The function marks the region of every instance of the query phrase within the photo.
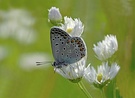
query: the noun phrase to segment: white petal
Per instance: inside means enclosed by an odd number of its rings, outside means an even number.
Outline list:
[[[110,71],[110,79],[113,79],[116,75],[120,69],[120,67],[121,66],[117,65],[117,63],[113,63],[111,66]]]
[[[93,83],[96,79],[96,71],[93,66],[90,66],[90,63],[87,68],[85,70],[85,75],[84,76],[86,80],[87,80],[91,83]]]

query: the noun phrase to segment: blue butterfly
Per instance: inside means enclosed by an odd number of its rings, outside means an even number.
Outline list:
[[[55,60],[52,65],[53,66],[57,68],[61,68],[63,66],[68,66],[66,65],[72,64],[79,61],[80,60],[86,55],[86,46],[83,40],[81,39],[83,38],[77,37],[71,37],[68,33],[61,29],[57,27],[52,27],[54,28],[51,28],[50,32],[50,36],[52,51],[53,55]]]

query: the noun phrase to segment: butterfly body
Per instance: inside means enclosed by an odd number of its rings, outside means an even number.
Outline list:
[[[82,59],[86,54],[86,48],[85,44],[82,39],[83,38],[77,37],[71,37],[68,33],[57,27],[53,27],[52,29],[51,27],[50,36],[51,42],[52,52],[55,60],[53,64],[51,65],[54,66],[57,68],[61,68],[63,66],[68,66],[66,65],[74,63]]]

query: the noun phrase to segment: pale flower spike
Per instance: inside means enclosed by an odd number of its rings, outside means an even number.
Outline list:
[[[68,33],[73,37],[80,37],[83,32],[84,28],[84,26],[80,20],[81,19],[74,18],[76,19],[72,19],[70,16],[70,18],[66,16],[64,18],[64,24],[61,25],[63,26],[59,27]]]
[[[85,72],[84,76],[86,80],[87,80],[96,87],[99,88],[101,88],[108,84],[117,74],[120,68],[118,64],[117,66],[117,63],[112,63],[110,67],[108,64],[108,62],[104,62],[104,63],[101,64],[103,65],[98,66],[97,71],[96,70],[94,67],[89,65],[85,70]]]
[[[102,61],[104,61],[111,57],[118,49],[118,43],[116,37],[116,36],[111,35],[107,35],[106,37],[105,35],[105,39],[101,42],[98,42],[96,46],[94,43],[94,48],[93,49],[96,54],[98,59]]]
[[[48,20],[53,24],[56,25],[62,22],[62,16],[59,10],[59,8],[54,7],[50,7],[52,8],[48,10],[49,12],[48,16]]]

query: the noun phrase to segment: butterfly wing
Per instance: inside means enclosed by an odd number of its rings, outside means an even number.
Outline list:
[[[51,42],[53,55],[56,62],[64,62],[66,64],[70,64],[74,63],[78,61],[86,55],[86,48],[85,44],[81,38],[79,37],[72,37],[67,33],[59,28],[52,28],[51,31]]]
[[[51,39],[50,37],[51,41],[52,51],[54,58],[56,62],[64,62],[64,60],[63,60],[61,55],[60,52],[65,45],[67,40],[70,39],[70,36],[64,31],[56,27],[53,27],[51,30],[50,35]]]
[[[69,39],[69,41],[68,39],[66,43],[60,52],[61,56],[63,59],[65,63],[70,64],[74,63],[78,61],[86,55],[86,49],[85,45],[83,41],[80,37],[73,37]]]

